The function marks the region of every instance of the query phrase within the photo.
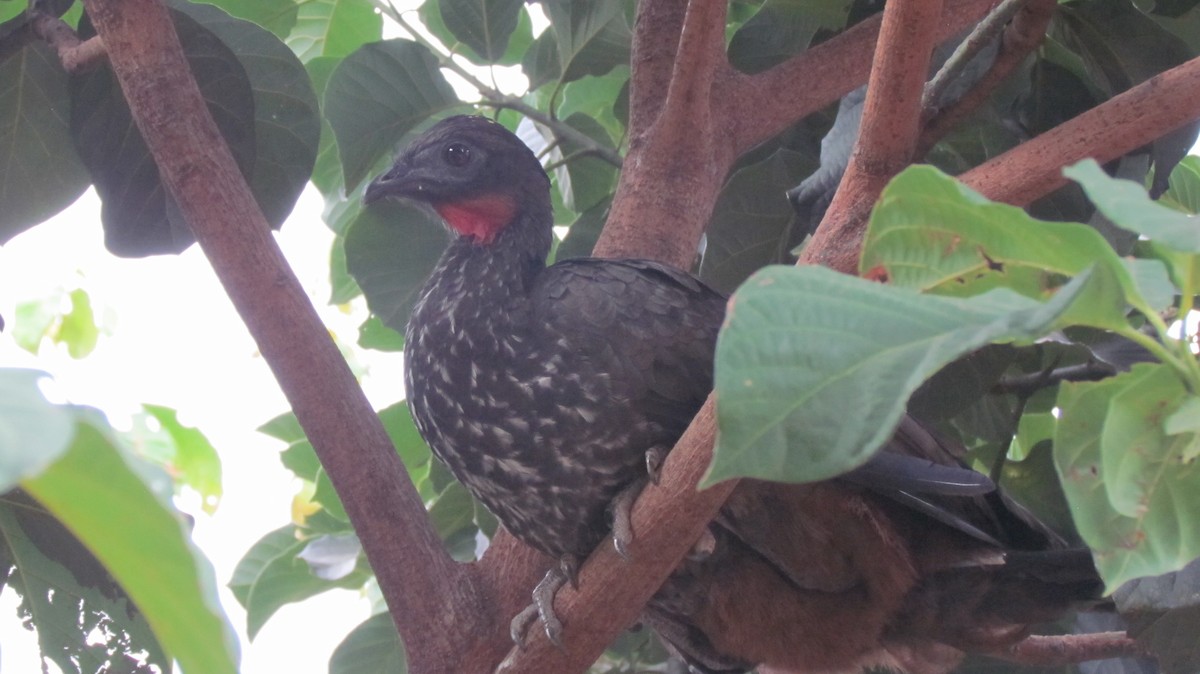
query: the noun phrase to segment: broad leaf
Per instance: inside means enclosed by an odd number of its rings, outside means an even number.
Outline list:
[[[131,461],[106,433],[90,422],[80,421],[70,450],[40,475],[23,481],[24,488],[79,537],[115,578],[145,616],[164,650],[179,662],[184,672],[229,673],[237,672],[238,641],[220,607],[211,565],[191,542],[183,522],[162,493],[162,486],[150,481],[144,468]],[[151,559],[156,573],[145,573]]]
[[[17,613],[27,625],[36,629],[41,654],[65,673],[89,674],[93,672],[148,671],[139,666],[137,653],[145,649],[147,661],[170,672],[169,664],[143,615],[96,558],[66,527],[23,491],[15,490],[0,496],[0,562],[9,587],[21,598]],[[10,564],[15,566],[11,575],[7,572]]]
[[[373,616],[352,630],[335,650],[329,662],[329,674],[377,674],[381,672],[392,674],[406,674],[408,670],[405,650],[389,614],[385,612]]]
[[[110,68],[102,68],[71,78],[71,127],[77,149],[103,202],[101,216],[107,249],[118,255],[132,257],[183,251],[195,239],[159,177],[157,167],[131,117],[125,98]],[[215,121],[244,175],[252,172],[255,156],[254,101],[249,79],[234,53],[213,32],[181,12],[172,10],[172,16],[190,66]],[[90,31],[81,30],[83,37]]]
[[[565,138],[560,146],[561,154],[567,163],[557,169],[557,183],[562,193],[564,205],[573,211],[582,213],[611,196],[616,184],[616,167],[601,158],[589,155],[570,157],[583,149],[571,141]],[[567,118],[564,122],[603,146],[613,148],[612,142],[605,129],[596,120],[582,113],[576,113]]]
[[[324,580],[313,574],[308,563],[298,557],[309,543],[299,537],[299,532],[294,525],[288,525],[264,535],[245,555],[236,568],[229,587],[247,612],[247,633],[252,640],[272,615],[280,608],[288,603],[300,601],[334,588],[358,588],[364,584],[368,575],[365,571],[357,570],[333,580]]]
[[[731,292],[756,270],[767,264],[787,262],[790,256],[789,252],[798,242],[794,233],[795,213],[783,193],[795,184],[807,168],[801,155],[782,148],[766,160],[741,169],[730,178],[720,193],[707,232],[707,245],[699,273],[703,280],[723,292]]]
[[[49,403],[38,388],[38,381],[48,376],[44,373],[33,370],[2,368],[0,372],[0,493],[6,492],[21,480],[38,474],[66,451],[76,432],[75,416],[67,408]]]
[[[352,191],[380,159],[390,156],[394,145],[408,132],[432,115],[461,104],[439,70],[437,57],[425,47],[407,40],[394,39],[365,45],[344,59],[331,76],[325,91],[324,110],[335,134],[345,177],[346,192]]]
[[[75,201],[90,182],[72,143],[66,112],[71,108],[67,86],[68,78],[52,48],[39,41],[34,41],[0,59],[0,204],[0,245],[32,226],[47,219]]]
[[[215,512],[223,492],[221,483],[222,469],[220,458],[216,450],[202,432],[193,427],[185,426],[178,421],[175,409],[154,405],[144,404],[143,409],[159,423],[161,431],[166,437],[165,449],[168,455],[156,457],[160,464],[166,467],[177,483],[193,488],[201,497],[203,509],[210,514]]]
[[[211,7],[178,1],[177,7],[199,22],[230,47],[244,69],[252,90],[254,110],[254,169],[247,179],[268,223],[273,227],[279,227],[290,213],[313,171],[319,140],[321,118],[316,96],[307,71],[291,51],[270,33],[251,22],[236,19]]]
[[[1108,176],[1093,159],[1086,159],[1063,170],[1065,176],[1079,182],[1096,207],[1116,225],[1183,252],[1200,253],[1200,218],[1162,205],[1150,199],[1146,191],[1142,186],[1130,181],[1117,179]]]
[[[256,0],[250,3],[243,0],[200,0],[208,4],[215,5],[234,17],[252,22],[269,31],[280,39],[287,38],[296,24],[300,4],[293,0]]]
[[[568,3],[548,3],[544,5],[550,22],[550,29],[537,39],[521,64],[533,87],[551,81],[568,82],[589,75],[603,75],[616,66],[628,63],[631,35],[625,18],[623,3],[616,0],[579,0]]]
[[[379,39],[382,35],[382,17],[375,9],[370,0],[309,0],[298,4],[298,12],[295,23],[286,40],[287,44],[304,63],[321,56],[341,57],[346,56],[365,44]]]
[[[738,29],[729,42],[728,50],[730,63],[739,70],[752,74],[763,71],[806,49],[820,30],[837,30],[845,26],[852,3],[848,0],[823,0],[803,2],[792,0],[768,0],[759,7],[757,12]]]
[[[523,5],[522,0],[442,0],[436,4],[450,33],[480,56],[489,61],[496,61],[506,52],[510,36],[516,28]]]
[[[1163,671],[1169,674],[1190,674],[1200,670],[1200,640],[1196,640],[1196,627],[1200,622],[1200,560],[1194,560],[1179,571],[1156,577],[1137,579],[1121,587],[1114,596],[1121,614],[1129,623],[1128,632],[1154,654]]]
[[[715,375],[719,437],[706,483],[739,476],[799,482],[830,478],[865,462],[890,436],[905,410],[905,403],[919,384],[947,363],[992,341],[1030,340],[1048,332],[1089,284],[1090,274],[1082,274],[1043,304],[1002,289],[968,299],[921,295],[909,289],[880,285],[817,267],[769,267],[751,277],[732,298],[726,324],[718,339]],[[849,410],[854,410],[854,423],[839,423]]]
[[[421,210],[393,201],[383,201],[364,210],[347,231],[345,246],[349,270],[363,290],[372,313],[379,317],[384,324],[401,333],[405,330],[409,315],[418,295],[441,253],[448,244],[448,237],[443,226],[435,222]]]
[[[1063,383],[1060,388],[1058,404],[1061,414],[1054,443],[1056,466],[1082,538],[1094,552],[1098,569],[1110,590],[1131,579],[1176,570],[1200,554],[1200,532],[1192,524],[1193,513],[1200,512],[1200,462],[1183,462],[1181,455],[1193,433],[1169,436],[1163,432],[1162,420],[1182,398],[1182,385],[1174,371],[1162,364],[1141,364],[1124,374],[1098,382]]]

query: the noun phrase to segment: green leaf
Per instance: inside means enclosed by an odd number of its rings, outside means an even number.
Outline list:
[[[175,6],[199,22],[231,49],[244,69],[252,91],[254,111],[254,169],[247,179],[263,213],[271,227],[279,227],[290,213],[313,171],[321,127],[321,118],[316,96],[307,71],[294,54],[273,35],[252,22],[235,19],[213,7],[176,1]],[[276,12],[280,0],[274,0],[262,12]],[[232,3],[239,5],[258,5],[261,3]]]
[[[1200,218],[1180,212],[1151,200],[1143,187],[1131,181],[1112,178],[1103,171],[1094,159],[1088,158],[1062,170],[1065,176],[1079,183],[1099,210],[1116,225],[1177,250],[1193,253],[1200,253]]]
[[[808,48],[819,30],[832,31],[842,29],[846,24],[852,3],[848,0],[768,0],[761,5],[756,13],[739,28],[730,41],[728,48],[729,62],[737,69],[750,74],[761,72]]]
[[[719,433],[714,458],[704,483],[740,476],[798,482],[830,478],[864,463],[890,436],[905,411],[905,402],[921,382],[952,360],[990,342],[1034,339],[1048,332],[1089,284],[1090,274],[1083,273],[1043,304],[1001,289],[968,299],[920,295],[908,289],[877,284],[817,267],[775,267],[769,267],[751,277],[731,299],[729,312],[717,345],[715,376]],[[854,424],[833,424],[851,409],[855,411]]]
[[[486,60],[495,61],[506,52],[510,36],[516,28],[523,5],[522,0],[443,0],[437,4],[447,29],[457,38]]]
[[[71,304],[71,310],[63,316],[57,332],[54,336],[55,343],[65,343],[72,358],[80,359],[90,354],[97,344],[100,330],[96,323],[88,294],[82,289],[77,288],[69,293],[69,297]]]
[[[787,149],[780,149],[765,160],[739,170],[729,179],[719,195],[707,232],[707,244],[700,270],[700,278],[722,292],[730,293],[756,270],[768,264],[785,262],[790,256],[789,251],[798,243],[791,227],[797,218],[783,192],[796,184],[807,169],[811,170],[800,155]]]
[[[369,0],[308,0],[299,4],[295,25],[286,39],[287,44],[304,63],[321,56],[343,57],[351,53],[366,43],[380,39],[382,35],[382,18]]]
[[[1128,633],[1153,654],[1157,663],[1166,674],[1191,674],[1200,670],[1200,640],[1196,640],[1196,627],[1200,622],[1200,560],[1195,560],[1179,571],[1156,577],[1137,579],[1121,587],[1114,596],[1122,618],[1128,626]]]
[[[392,674],[406,674],[408,670],[405,650],[389,614],[385,612],[374,615],[351,631],[335,650],[331,657],[329,665],[329,674],[377,674],[381,672]]]
[[[40,41],[34,40],[0,59],[0,204],[0,245],[21,232],[47,219],[75,201],[91,182],[72,144],[66,112],[70,109],[70,99],[67,88],[68,78],[52,48]]]
[[[238,641],[220,607],[211,565],[191,542],[181,518],[106,433],[89,422],[80,422],[70,450],[40,475],[23,481],[24,488],[79,537],[116,579],[145,616],[165,651],[180,664],[183,671],[210,674],[237,672]],[[146,573],[149,564],[156,572]]]
[[[1200,397],[1195,394],[1188,394],[1180,403],[1178,408],[1171,415],[1166,418],[1164,425],[1164,431],[1169,435],[1200,431]]]
[[[400,402],[380,411],[379,415],[387,433],[403,462],[410,472],[415,468],[429,462],[432,456],[427,445],[417,429],[406,402]]]
[[[399,331],[386,326],[376,315],[370,315],[359,328],[358,345],[363,348],[391,352],[399,352],[404,350],[404,335]]]
[[[262,433],[290,444],[306,439],[304,432],[294,414],[290,411],[279,415],[262,425],[257,430]]]
[[[298,557],[308,544],[300,539],[296,527],[290,524],[267,534],[253,545],[236,567],[229,587],[247,612],[247,634],[253,640],[268,619],[280,608],[286,604],[303,600],[334,588],[359,588],[365,583],[368,573],[358,570],[334,580],[324,580],[314,575],[306,562]]]
[[[209,514],[215,512],[222,494],[222,468],[220,458],[216,450],[202,432],[193,427],[185,426],[178,421],[176,411],[170,408],[154,405],[144,404],[143,409],[160,423],[163,430],[170,438],[173,451],[169,464],[170,472],[177,481],[196,490],[202,500],[202,508]]]
[[[1064,276],[1073,276],[1094,265],[1102,266],[1106,275],[1122,292],[1112,301],[1085,313],[1090,326],[1113,329],[1125,325],[1124,302],[1148,314],[1156,311],[1141,294],[1126,266],[1099,233],[1086,225],[1036,220],[1017,207],[992,202],[931,167],[918,166],[903,171],[889,184],[871,216],[860,266],[862,274],[885,279],[895,285],[954,295],[972,295],[990,288],[1005,287],[1027,296],[1040,299],[1055,291]]]
[[[1063,383],[1060,387],[1058,402],[1061,414],[1054,443],[1056,466],[1082,538],[1094,552],[1098,570],[1110,591],[1131,579],[1176,570],[1200,554],[1200,531],[1193,526],[1193,514],[1200,511],[1200,462],[1183,462],[1181,454],[1192,434],[1166,436],[1161,425],[1181,399],[1183,388],[1176,374],[1163,364],[1138,364],[1129,372],[1098,382]]]
[[[600,123],[611,137],[620,139],[625,133],[624,121],[617,117],[614,103],[628,84],[630,72],[628,67],[618,66],[605,75],[596,77],[588,76],[568,83],[562,88],[561,101],[556,112],[559,119],[566,119],[577,113],[587,115]]]
[[[425,47],[407,40],[394,39],[365,45],[343,60],[330,77],[324,97],[324,110],[335,134],[345,177],[346,192],[352,191],[375,164],[388,155],[405,134],[432,115],[461,104],[439,69],[437,57]]]
[[[532,86],[554,80],[565,83],[589,75],[602,76],[616,66],[628,64],[631,36],[625,17],[623,3],[616,0],[578,0],[568,3],[548,3],[544,5],[551,28],[538,38],[522,63]]]
[[[38,354],[43,339],[48,336],[55,327],[60,318],[57,311],[62,297],[55,295],[45,299],[28,301],[17,304],[12,327],[12,336],[17,345],[34,355]]]
[[[577,217],[568,229],[567,234],[554,250],[554,260],[561,260],[577,257],[590,257],[605,224],[611,204],[611,198],[599,202]]]
[[[43,658],[53,661],[65,672],[92,672],[133,671],[134,655],[145,650],[147,661],[169,672],[169,663],[143,615],[96,558],[65,526],[22,490],[14,490],[0,496],[0,559],[6,584],[21,598],[17,613],[27,625],[35,629]]]
[[[565,138],[561,144],[561,154],[568,161],[556,170],[558,187],[562,192],[564,205],[571,210],[582,213],[599,203],[611,197],[616,184],[617,168],[606,161],[591,155],[570,157],[584,148]],[[612,141],[604,127],[590,117],[581,113],[575,113],[563,121],[568,125],[606,147],[613,148]]]
[[[0,368],[0,493],[6,492],[21,480],[39,474],[67,450],[76,432],[75,415],[67,408],[49,403],[38,388],[38,381],[49,376],[36,370]]]
[[[348,229],[345,244],[348,268],[364,292],[370,309],[386,325],[399,332],[403,332],[419,292],[449,240],[444,228],[423,211],[395,201],[384,200],[365,209]]]
[[[252,22],[269,31],[281,40],[287,38],[297,21],[299,4],[294,0],[256,0],[250,3],[243,0],[201,0],[199,1],[216,6],[232,16]]]
[[[160,179],[158,169],[132,119],[123,94],[110,69],[100,68],[71,79],[71,129],[76,147],[104,204],[101,215],[106,247],[115,254],[128,257],[181,252],[195,239]],[[214,33],[183,13],[172,9],[172,17],[192,71],[211,114],[244,174],[251,173],[255,160],[254,99],[249,80],[236,55]],[[95,31],[81,29],[81,38]]]

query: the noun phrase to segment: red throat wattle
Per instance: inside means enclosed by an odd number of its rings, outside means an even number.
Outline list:
[[[517,209],[515,199],[509,195],[499,194],[486,194],[481,196],[450,202],[435,204],[434,208],[450,227],[462,235],[471,237],[476,243],[490,244],[502,229],[510,223]]]

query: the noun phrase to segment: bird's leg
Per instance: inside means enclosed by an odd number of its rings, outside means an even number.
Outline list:
[[[543,578],[535,587],[532,594],[532,603],[515,616],[510,623],[510,639],[519,646],[523,645],[528,628],[535,618],[539,619],[548,638],[554,645],[561,647],[562,624],[554,612],[553,601],[559,589],[569,581],[573,587],[577,587],[577,574],[579,561],[574,555],[566,554],[560,558],[557,566],[551,567]]]
[[[661,475],[661,468],[669,449],[661,446],[654,446],[645,453],[646,477],[637,479],[617,494],[610,506],[612,518],[612,536],[615,549],[626,562],[630,560],[628,545],[633,541],[633,533],[631,521],[632,506],[648,482],[658,486]]]

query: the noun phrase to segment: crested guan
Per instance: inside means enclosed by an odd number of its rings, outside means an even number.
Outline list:
[[[627,535],[627,506],[661,457],[676,441],[711,389],[714,346],[726,299],[683,271],[641,259],[569,259],[546,267],[553,227],[548,178],[535,155],[512,133],[484,117],[458,116],[437,123],[402,152],[392,168],[368,186],[366,202],[393,196],[430,206],[454,235],[419,297],[404,335],[407,398],[417,427],[434,452],[516,538],[563,561],[585,557],[613,529],[618,548]],[[998,649],[1027,635],[1030,624],[1058,617],[1072,601],[1092,597],[1099,587],[1088,551],[1066,550],[1059,539],[992,488],[990,481],[958,463],[950,447],[907,418],[886,450],[862,469],[833,481],[799,486],[745,480],[703,537],[645,609],[642,616],[697,672],[740,672],[760,664],[801,671],[843,671],[882,665],[916,673],[948,671],[966,651]],[[539,587],[550,596],[568,573],[554,568]],[[552,637],[559,626],[551,611],[543,611],[543,623]]]

